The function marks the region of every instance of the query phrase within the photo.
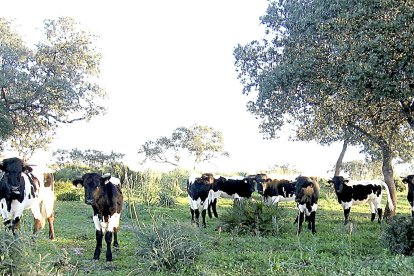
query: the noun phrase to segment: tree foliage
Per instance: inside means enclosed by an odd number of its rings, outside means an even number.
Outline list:
[[[124,155],[124,154],[111,151],[109,154],[107,154],[101,151],[90,149],[85,150],[81,150],[74,148],[76,149],[66,150],[60,149],[52,153],[56,160],[56,164],[59,168],[63,168],[69,164],[78,166],[85,165],[93,169],[101,169],[105,167],[111,166],[117,163],[120,163]]]
[[[13,146],[19,145],[22,147],[29,142],[35,142],[40,147],[48,143],[56,128],[63,123],[70,123],[80,120],[86,120],[105,111],[99,100],[106,95],[97,82],[101,57],[99,52],[94,45],[95,36],[80,29],[74,20],[65,16],[56,20],[44,20],[43,36],[34,47],[28,47],[17,33],[12,30],[12,22],[0,17],[0,135],[1,141],[11,139]]]
[[[228,154],[224,149],[224,140],[221,132],[207,126],[198,125],[194,125],[188,128],[186,127],[177,127],[172,133],[170,137],[163,136],[153,140],[146,141],[139,149],[138,154],[143,155],[143,163],[150,161],[178,166],[180,165],[180,161],[186,153],[192,158],[194,165],[210,160],[220,155],[224,156],[228,156]]]
[[[266,34],[262,42],[254,41],[244,46],[238,45],[234,51],[239,77],[247,94],[257,90],[257,98],[249,103],[248,109],[262,120],[261,131],[270,138],[277,137],[277,132],[285,123],[293,123],[297,126],[296,137],[301,140],[314,140],[328,144],[335,141],[346,140],[354,144],[362,145],[365,152],[374,159],[382,159],[383,163],[382,170],[387,183],[394,193],[392,158],[410,159],[413,148],[414,72],[414,24],[414,3],[407,1],[384,0],[362,1],[353,0],[349,1],[318,0],[314,1],[281,0],[270,2],[267,12],[261,19],[261,23],[266,26]]]
[[[283,124],[294,122],[297,126],[297,137],[302,140],[315,139],[322,143],[330,143],[351,136],[356,143],[361,143],[367,140],[367,134],[373,139],[366,149],[370,149],[372,142],[401,138],[398,142],[412,146],[405,137],[412,137],[412,132],[408,131],[406,123],[410,114],[414,98],[410,85],[413,75],[413,27],[409,19],[414,10],[407,2],[395,1],[343,1],[320,0],[316,1],[275,1],[270,3],[267,13],[260,20],[266,27],[266,36],[262,42],[254,41],[244,46],[238,45],[234,51],[239,78],[244,85],[244,94],[258,89],[256,100],[249,103],[248,107],[251,112],[262,119],[261,131],[270,138],[277,137],[277,132]],[[409,104],[407,113],[403,112]]]

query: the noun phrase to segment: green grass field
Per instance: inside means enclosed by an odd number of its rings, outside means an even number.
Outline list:
[[[191,228],[189,207],[187,197],[178,197],[178,204],[173,208],[151,207],[137,204],[137,218],[132,219],[127,203],[121,219],[120,250],[114,252],[114,262],[106,262],[104,252],[99,261],[92,260],[95,244],[95,235],[91,207],[81,202],[56,201],[55,222],[56,240],[52,242],[47,241],[47,228],[41,232],[35,243],[35,255],[54,265],[53,273],[68,275],[231,275],[302,275],[306,273],[310,275],[412,275],[414,271],[414,259],[410,257],[393,255],[381,243],[379,239],[385,223],[370,222],[369,206],[365,205],[352,208],[351,215],[352,223],[344,227],[342,209],[333,197],[323,196],[320,200],[316,220],[317,235],[313,235],[305,227],[304,232],[297,238],[296,227],[293,223],[296,213],[294,203],[280,203],[284,216],[278,219],[279,230],[276,235],[266,236],[241,235],[217,230],[220,220],[207,218],[207,229],[195,229],[194,242],[202,244],[202,250],[194,263],[179,264],[173,269],[168,270],[150,271],[147,257],[136,254],[143,245],[140,237],[140,231],[149,227],[152,222],[152,216],[164,215],[167,222],[184,224]],[[409,208],[403,192],[398,196],[398,206],[397,213],[408,216]],[[32,224],[31,213],[25,212],[22,235],[29,233]],[[233,206],[230,200],[220,199],[218,206],[219,216]]]

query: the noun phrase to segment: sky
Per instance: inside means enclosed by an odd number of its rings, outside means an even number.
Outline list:
[[[2,3],[0,16],[15,20],[14,24],[24,39],[30,43],[38,40],[36,33],[41,28],[43,19],[55,19],[60,16],[71,16],[79,23],[81,28],[98,35],[97,45],[102,54],[101,74],[99,82],[109,95],[106,101],[107,113],[88,122],[79,122],[60,128],[47,152],[37,152],[37,158],[47,158],[55,149],[96,149],[107,153],[113,151],[125,154],[125,163],[136,169],[140,169],[138,151],[140,146],[146,141],[170,135],[175,128],[197,124],[210,126],[223,133],[225,148],[231,157],[215,159],[197,168],[206,171],[256,173],[276,165],[290,164],[304,174],[317,175],[330,175],[342,147],[339,143],[329,146],[320,146],[315,143],[289,141],[288,136],[292,134],[287,130],[280,133],[281,139],[264,140],[258,129],[259,121],[246,111],[247,96],[242,94],[242,86],[238,80],[234,64],[233,49],[239,44],[244,44],[264,36],[264,28],[260,25],[259,16],[266,14],[267,0],[218,0],[200,1],[196,0],[122,1],[73,1],[23,1],[15,0]],[[344,161],[363,158],[357,148],[349,148]]]

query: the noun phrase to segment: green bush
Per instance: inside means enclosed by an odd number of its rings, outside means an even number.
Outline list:
[[[248,200],[243,200],[243,201],[235,203],[233,208],[231,208],[220,217],[221,222],[219,226],[223,232],[231,232],[237,234],[247,234],[257,236],[269,234],[276,234],[283,230],[283,225],[281,221],[287,218],[285,210],[276,206],[266,206],[260,201],[256,202]]]
[[[61,262],[62,256],[50,241],[48,244],[48,249],[50,253],[40,257],[37,251],[37,242],[31,234],[20,232],[19,237],[13,236],[10,231],[4,231],[0,231],[0,271],[1,275],[58,275],[61,267],[56,264]]]
[[[382,234],[381,239],[385,246],[392,252],[396,254],[413,255],[414,251],[414,220],[410,218],[403,216],[395,216],[391,221],[389,225],[385,229]]]
[[[54,173],[55,181],[72,181],[80,177],[84,174],[90,172],[91,172],[91,168],[86,166],[69,165],[65,167],[60,169],[59,169]]]
[[[192,264],[201,253],[201,244],[197,238],[200,234],[196,228],[178,222],[172,223],[167,223],[163,217],[155,218],[153,216],[152,227],[142,228],[142,230],[137,233],[137,237],[141,244],[137,253],[146,263],[145,267],[147,267],[151,270],[159,271],[164,269],[169,270],[177,270],[180,266]]]
[[[168,192],[162,191],[159,196],[159,204],[161,207],[165,207],[170,208],[176,206],[177,202],[176,198],[171,195]]]
[[[56,200],[61,201],[81,201],[81,200],[83,196],[84,189],[82,188],[76,188],[71,182],[67,181],[57,181],[55,185],[55,190]]]

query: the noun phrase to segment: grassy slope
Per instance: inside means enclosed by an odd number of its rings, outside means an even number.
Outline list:
[[[293,203],[281,203],[280,207],[286,209],[288,216],[279,221],[281,229],[278,235],[262,237],[240,236],[216,231],[220,221],[216,219],[207,219],[207,229],[200,229],[199,240],[203,246],[203,251],[194,265],[183,265],[176,272],[162,271],[155,274],[164,275],[170,274],[205,275],[298,275],[306,273],[313,275],[382,275],[390,273],[394,275],[406,275],[414,273],[414,262],[412,257],[394,256],[379,243],[379,236],[385,224],[371,223],[368,205],[355,207],[351,211],[352,226],[344,226],[342,210],[334,198],[321,198],[317,215],[317,234],[313,235],[306,229],[299,238],[295,235],[296,227],[293,223],[296,213]],[[124,212],[122,220],[122,229],[119,235],[121,250],[114,252],[114,262],[107,263],[103,252],[99,261],[92,260],[95,243],[95,235],[91,208],[82,202],[68,202],[56,201],[55,229],[57,238],[52,244],[59,249],[66,249],[71,267],[62,267],[62,273],[84,275],[142,275],[146,267],[144,260],[134,254],[140,246],[133,225],[136,221],[129,218],[129,212]],[[190,224],[190,215],[187,198],[179,198],[179,205],[172,209],[157,207],[149,208],[156,214],[167,214],[170,219]],[[151,222],[147,207],[139,205],[138,210],[138,221],[140,226]],[[49,253],[50,245],[46,238],[46,230],[41,235],[37,249],[42,256]],[[408,204],[403,194],[399,194],[398,213],[408,215],[409,211]],[[220,200],[218,208],[219,215],[232,205],[229,200]],[[30,216],[26,212],[25,219],[27,226],[31,223]]]

